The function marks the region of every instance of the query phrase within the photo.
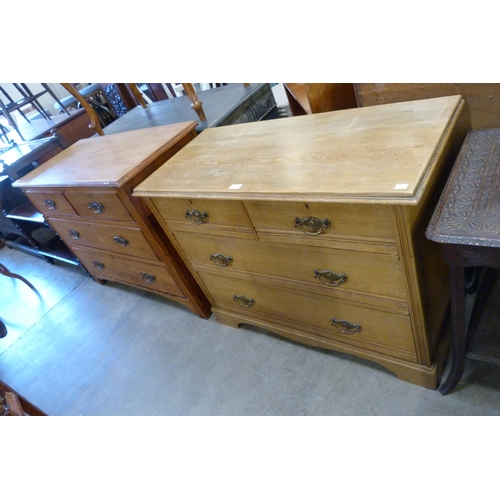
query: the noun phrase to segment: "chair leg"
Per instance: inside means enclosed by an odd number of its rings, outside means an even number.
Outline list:
[[[2,274],[9,277],[18,279],[22,281],[30,287],[31,289],[36,290],[36,288],[26,279],[20,275],[13,273],[12,273],[2,264],[0,264],[0,274]]]

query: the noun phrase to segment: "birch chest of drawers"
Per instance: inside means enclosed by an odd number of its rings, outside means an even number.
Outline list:
[[[192,140],[196,135],[194,121],[81,140],[13,184],[20,187],[95,280],[100,283],[115,281],[153,292],[183,304],[202,317],[207,318],[210,314],[210,303],[142,199],[132,197],[133,188]]]
[[[442,183],[468,127],[460,96],[345,110],[206,130],[136,188],[133,195],[146,201],[211,300],[217,320],[228,325],[252,324],[305,344],[352,354],[380,363],[402,379],[429,388],[436,388],[449,343],[442,333],[448,306],[447,270],[438,247],[426,239],[424,234]]]

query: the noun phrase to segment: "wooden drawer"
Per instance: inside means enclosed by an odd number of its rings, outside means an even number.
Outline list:
[[[73,251],[87,270],[98,279],[116,281],[146,288],[154,291],[158,291],[179,297],[185,297],[180,289],[166,266],[160,263],[153,263],[119,255],[114,253],[86,249],[78,247],[72,247]]]
[[[254,231],[243,206],[240,201],[193,199],[152,198],[154,203],[160,215],[168,224],[171,230],[179,229],[201,233],[238,236],[245,238],[254,238]]]
[[[79,215],[88,218],[123,221],[129,221],[134,219],[123,205],[116,190],[88,190],[84,189],[76,190],[68,190],[63,191],[66,197]]]
[[[406,291],[406,279],[403,267],[397,256],[359,252],[275,244],[256,241],[244,241],[233,238],[220,238],[177,231],[175,236],[196,270],[200,271],[213,269],[211,272],[231,274],[235,272],[255,273],[265,278],[277,278],[289,280],[289,286],[297,287],[302,284],[315,288],[318,293],[340,295],[348,293],[398,301],[405,309],[407,300]]]
[[[37,210],[48,217],[65,215],[74,216],[76,213],[72,206],[64,196],[61,190],[26,190],[26,194],[35,206]]]
[[[302,244],[320,246],[337,241],[340,247],[342,241],[349,249],[349,242],[362,243],[377,243],[382,246],[389,245],[388,253],[396,252],[396,222],[393,208],[385,205],[365,205],[288,202],[278,202],[244,201],[244,205],[255,229],[260,239],[292,242],[296,241]],[[308,223],[319,221],[319,229]],[[315,234],[305,234],[306,231]]]
[[[73,220],[65,220],[50,218],[50,224],[57,232],[62,239],[70,246],[83,246],[100,249],[143,258],[156,261],[158,260],[141,231],[138,227],[129,227],[105,224],[91,223]]]
[[[412,331],[409,316],[386,312],[366,307],[355,303],[314,294],[301,292],[285,288],[268,285],[253,281],[228,278],[210,273],[199,273],[202,279],[213,297],[216,307],[233,311],[239,314],[253,317],[301,330],[313,332],[327,338],[351,345],[394,356],[403,359],[415,361],[416,357]],[[332,325],[334,319],[339,323]]]

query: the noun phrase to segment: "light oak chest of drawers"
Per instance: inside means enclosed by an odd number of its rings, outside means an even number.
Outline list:
[[[402,379],[429,388],[436,388],[448,346],[442,331],[448,307],[447,271],[438,248],[423,236],[441,185],[468,126],[460,95],[442,98],[326,113],[206,130],[134,190],[134,196],[145,199],[211,300],[218,321],[236,327],[247,322],[305,344],[350,353],[380,363]]]
[[[181,303],[205,319],[210,316],[210,303],[143,200],[132,197],[133,188],[142,181],[196,136],[195,121],[81,140],[14,184],[20,187],[76,256],[92,277],[98,282],[115,281],[153,292]]]

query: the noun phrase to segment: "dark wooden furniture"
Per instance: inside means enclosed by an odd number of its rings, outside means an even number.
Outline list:
[[[132,197],[132,189],[196,137],[195,122],[191,121],[147,129],[95,137],[78,142],[13,184],[21,188],[60,236],[93,278],[101,284],[108,280],[119,282],[155,293],[183,304],[201,317],[207,318],[210,314],[210,304],[147,207],[143,200]]]
[[[270,86],[268,83],[252,84],[246,87],[242,84],[232,84],[197,93],[202,103],[206,120],[197,122],[196,130],[199,134],[204,129],[233,124],[265,120],[278,117],[277,106]],[[146,108],[137,106],[121,117],[103,129],[106,135],[126,131],[198,119],[196,112],[191,107],[191,101],[188,95],[150,103]]]
[[[0,400],[3,401],[6,394],[10,393],[15,395],[19,402],[24,415],[29,416],[46,416],[48,415],[31,403],[25,398],[16,391],[0,380]]]
[[[291,113],[294,116],[346,109],[357,107],[356,99],[353,84],[349,83],[284,83],[285,93],[289,103]]]
[[[471,127],[475,130],[500,127],[500,83],[355,83],[354,86],[358,103],[360,107],[382,104],[439,97],[451,95],[462,95],[470,111]]]
[[[13,187],[12,183],[38,166],[41,159],[49,154],[62,151],[65,146],[61,136],[57,134],[51,137],[27,142],[14,143],[0,149],[0,162],[2,166],[4,175],[0,176],[0,239],[7,246],[42,258],[52,263],[56,260],[78,265],[78,261],[55,232],[48,224],[43,216],[23,193],[20,189]]]
[[[440,388],[440,392],[444,395],[452,392],[462,377],[466,356],[467,331],[465,307],[466,290],[465,277],[465,269],[480,266],[500,268],[500,205],[498,195],[500,188],[500,128],[470,132],[466,137],[447,184],[443,192],[427,230],[426,234],[429,239],[443,244],[445,258],[450,270],[452,341],[452,363],[449,375]]]
[[[87,114],[83,108],[78,110],[70,111],[69,115],[63,114],[53,115],[49,120],[43,119],[32,120],[29,124],[20,123],[18,126],[27,142],[44,138],[50,137],[57,133],[60,137],[63,144],[68,147],[82,139],[88,138],[95,135],[95,131],[89,128],[89,119]],[[45,160],[54,155],[55,152],[51,152],[42,159]],[[14,137],[12,133],[8,133],[9,139],[19,140]]]
[[[188,121],[197,120],[196,132],[200,132],[206,129],[227,125],[279,118],[276,102],[269,83],[259,83],[255,84],[230,84],[201,92],[197,94],[201,101],[206,119],[201,121],[192,106],[192,102],[189,95],[158,101],[143,107],[134,102],[135,107],[109,125],[102,129],[96,115],[83,99],[80,102],[87,110],[91,127],[100,135],[106,135]],[[61,84],[69,91],[67,84]]]

